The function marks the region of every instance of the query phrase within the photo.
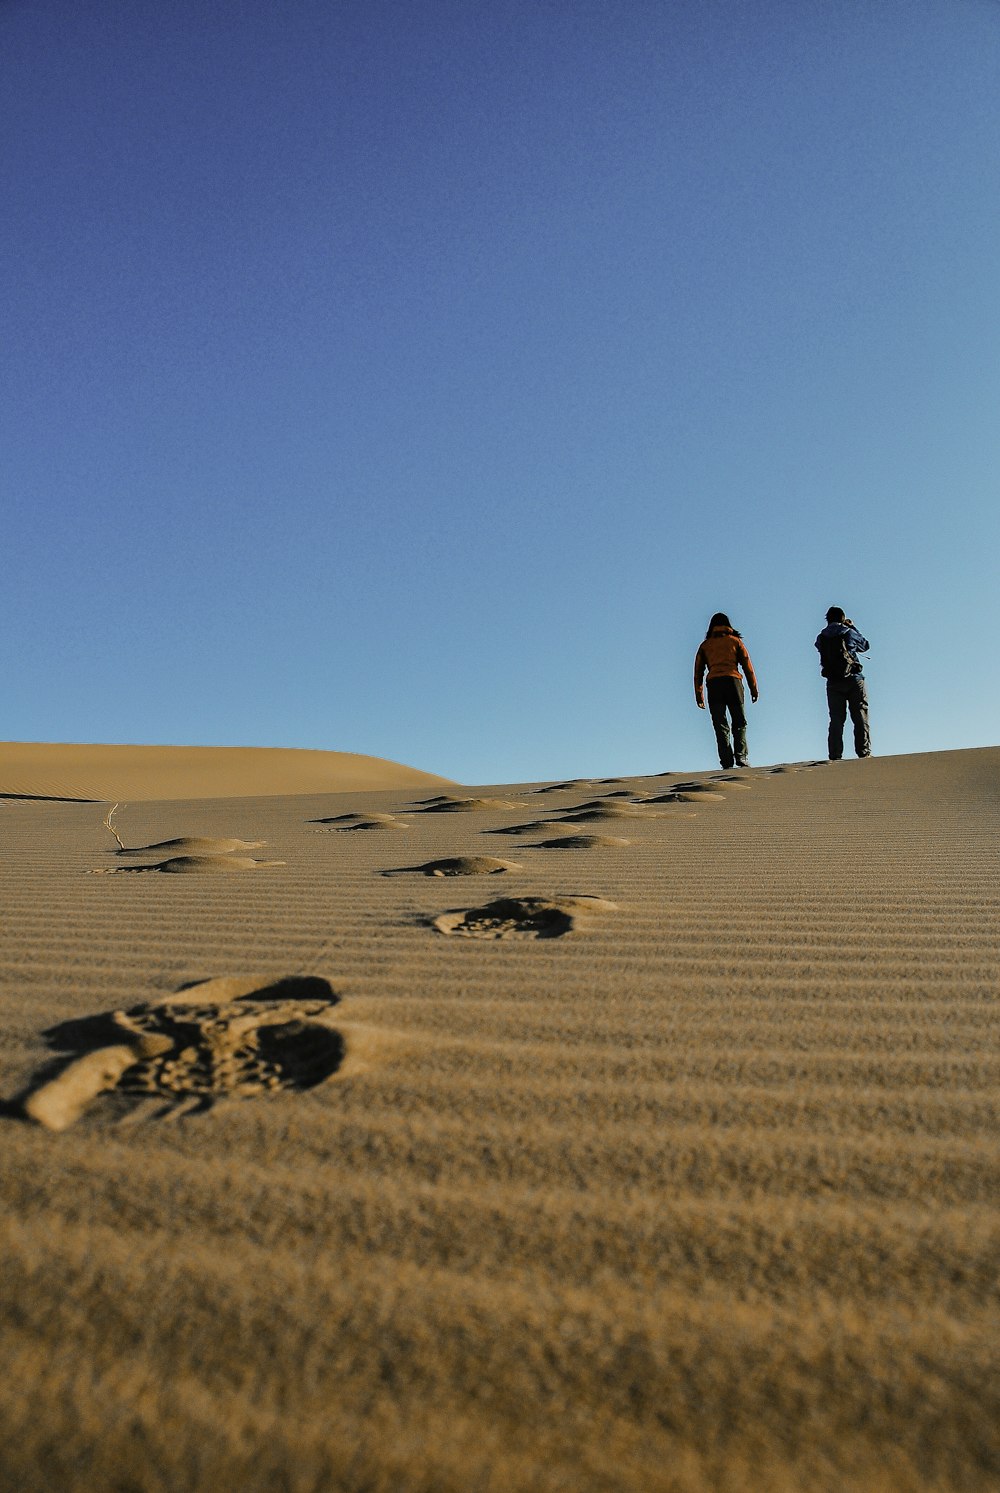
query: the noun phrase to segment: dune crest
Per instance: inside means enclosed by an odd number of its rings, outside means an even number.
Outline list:
[[[420,788],[452,782],[448,779],[384,759],[345,752],[284,748],[246,747],[123,745],[0,742],[0,797],[101,802],[297,795]]]

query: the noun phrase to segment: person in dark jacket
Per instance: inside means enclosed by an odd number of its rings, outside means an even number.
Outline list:
[[[843,755],[843,735],[846,718],[849,711],[853,727],[855,752],[858,758],[865,758],[871,755],[867,692],[862,665],[856,655],[868,651],[870,645],[840,607],[830,607],[826,614],[827,625],[816,638],[815,645],[820,654],[822,674],[826,681],[829,712],[828,753],[830,761],[839,761]]]
[[[757,681],[749,655],[740,635],[733,627],[725,614],[716,612],[711,619],[706,636],[697,651],[694,668],[694,687],[697,706],[704,709],[703,680],[707,672],[708,706],[715,731],[721,767],[748,766],[743,684],[740,676],[741,669],[749,687],[752,701],[756,703],[758,696]],[[727,715],[732,724],[732,736]]]

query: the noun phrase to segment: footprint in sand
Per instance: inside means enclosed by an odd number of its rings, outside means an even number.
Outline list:
[[[481,832],[485,834],[499,834],[517,836],[527,834],[531,834],[550,829],[558,821],[554,820],[542,820],[530,821],[522,824],[492,828]]]
[[[688,786],[681,789],[672,789],[664,793],[649,797],[643,803],[656,804],[694,804],[702,802],[716,802],[720,803],[725,801],[725,794],[702,786],[695,788]]]
[[[552,811],[561,816],[574,813],[599,812],[609,816],[630,817],[655,817],[642,815],[642,805],[652,800],[646,795],[637,795],[629,791],[622,794],[607,795],[595,798],[573,805],[560,807]]]
[[[171,857],[148,865],[131,865],[97,869],[88,874],[134,874],[153,873],[176,874],[209,874],[246,871],[281,866],[287,862],[275,860],[262,860],[225,854],[185,855]]]
[[[316,833],[331,832],[350,832],[359,831],[364,832],[383,829],[406,830],[411,827],[392,814],[374,813],[365,814],[357,813],[350,813],[314,820],[307,822],[330,827],[325,831],[313,831]]]
[[[499,899],[478,908],[455,910],[432,919],[432,926],[445,935],[491,940],[515,937],[549,938],[560,937],[574,929],[578,920],[593,915],[616,911],[616,904],[597,897],[580,895],[551,898],[533,897]]]
[[[684,781],[670,785],[669,792],[681,792],[691,794],[698,794],[721,798],[725,796],[713,786],[721,780],[717,777],[707,781]]]
[[[499,874],[524,869],[520,864],[485,856],[461,856],[431,861],[417,866],[390,868],[382,872],[383,877],[407,874],[421,874],[431,877],[449,877]]]
[[[209,874],[253,870],[263,867],[284,866],[286,862],[273,860],[260,860],[232,853],[262,848],[266,841],[247,842],[239,838],[196,837],[175,838],[139,847],[121,847],[115,854],[117,859],[132,859],[165,852],[174,852],[156,861],[142,865],[120,865],[113,868],[97,868],[89,874],[113,874],[154,872],[168,874]]]
[[[427,804],[412,811],[418,813],[441,813],[512,810],[528,807],[525,803],[495,798],[470,798],[466,799],[450,798],[442,798],[435,802]]]
[[[183,837],[153,843],[142,847],[124,847],[115,852],[117,857],[134,857],[150,855],[156,853],[178,855],[224,855],[237,851],[248,851],[260,848],[267,842],[261,841],[250,842],[233,838]]]
[[[587,823],[621,819],[637,820],[642,819],[652,819],[663,817],[655,813],[647,812],[644,806],[622,804],[617,802],[585,806],[562,813],[551,824],[570,823]],[[648,802],[659,802],[657,798]]]
[[[592,780],[573,780],[546,785],[537,789],[534,791],[539,794],[568,791],[585,788],[592,786]]]
[[[46,1033],[54,1048],[84,1052],[59,1073],[32,1086],[17,1103],[25,1116],[56,1132],[74,1123],[101,1093],[114,1090],[134,1097],[161,1101],[161,1115],[209,1109],[219,1099],[245,1097],[284,1089],[305,1090],[323,1082],[340,1068],[345,1052],[344,1037],[328,1023],[339,998],[324,978],[296,977],[275,981],[259,978],[216,978],[182,990],[166,998],[79,1021],[66,1022]]]
[[[603,835],[573,834],[543,841],[525,848],[530,849],[577,850],[607,848],[620,848],[628,846],[631,842],[625,838]]]

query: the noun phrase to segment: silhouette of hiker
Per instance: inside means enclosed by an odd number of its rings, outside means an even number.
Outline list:
[[[748,766],[743,683],[739,675],[742,668],[754,704],[758,698],[758,686],[749,655],[740,635],[732,626],[728,617],[720,612],[712,616],[705,639],[697,650],[694,667],[694,687],[697,707],[705,709],[702,681],[707,671],[708,706],[715,731],[721,767]],[[732,739],[727,714],[732,723]]]
[[[853,724],[855,753],[860,759],[871,755],[868,713],[868,696],[862,666],[857,657],[858,652],[867,652],[870,646],[841,608],[832,606],[826,613],[827,625],[816,638],[815,645],[820,654],[822,675],[826,680],[829,711],[828,754],[831,761],[841,760],[843,753],[843,733],[848,710]]]

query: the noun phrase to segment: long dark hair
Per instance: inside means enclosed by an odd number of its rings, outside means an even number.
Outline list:
[[[711,617],[706,634],[706,638],[710,636],[712,631],[717,628],[722,627],[727,628],[732,634],[738,638],[742,636],[732,625],[727,615],[718,611]]]

